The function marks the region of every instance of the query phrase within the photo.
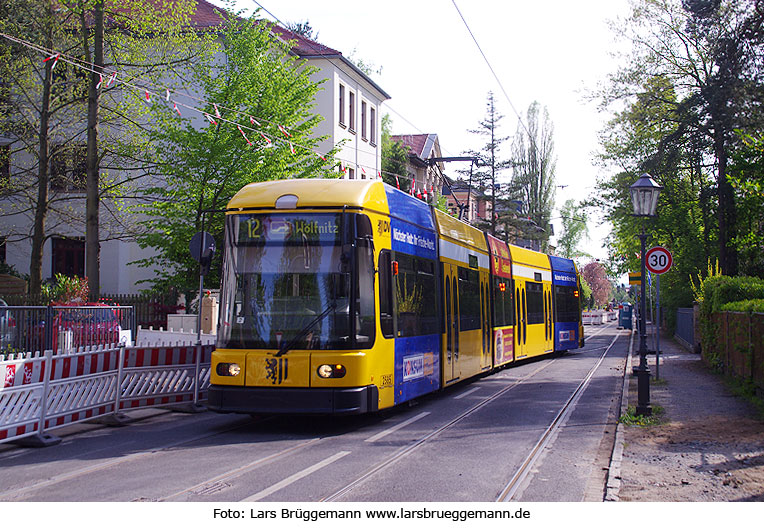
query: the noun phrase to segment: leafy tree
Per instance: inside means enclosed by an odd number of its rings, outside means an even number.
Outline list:
[[[174,0],[170,3],[133,2],[127,10],[120,0],[10,0],[0,4],[4,31],[31,43],[44,43],[45,49],[56,51],[49,60],[32,46],[17,42],[3,44],[8,60],[0,61],[4,89],[2,128],[11,139],[13,177],[9,178],[1,215],[11,218],[9,240],[30,239],[32,244],[30,263],[30,292],[39,293],[42,282],[43,245],[49,236],[87,233],[89,250],[86,261],[91,294],[98,294],[99,243],[106,240],[133,236],[129,231],[130,218],[122,213],[122,203],[134,187],[128,183],[142,175],[136,168],[135,154],[144,150],[137,144],[141,135],[132,128],[136,114],[130,110],[130,103],[144,96],[122,88],[124,79],[139,83],[155,81],[195,53],[209,51],[209,46],[198,45],[203,36],[189,30],[188,15],[197,3],[192,0]],[[101,15],[110,22],[103,28],[103,38],[98,37]],[[120,72],[120,82],[111,82],[107,79],[112,71]],[[27,220],[33,225],[31,233],[22,230]],[[101,61],[99,48],[109,51]],[[81,148],[87,137],[87,151]]]
[[[589,236],[584,204],[578,203],[573,199],[568,199],[563,205],[560,211],[561,219],[563,225],[562,232],[558,240],[557,246],[557,250],[560,255],[567,258],[590,257],[588,254],[579,250],[578,246],[584,237],[588,239]]]
[[[30,293],[39,293],[42,283],[43,246],[50,230],[59,227],[61,219],[55,217],[54,226],[50,225],[49,212],[58,206],[65,211],[68,205],[68,196],[52,191],[49,182],[51,161],[63,160],[71,150],[70,138],[83,130],[70,124],[75,122],[72,113],[77,102],[82,100],[82,82],[73,73],[75,69],[66,64],[32,49],[26,42],[41,42],[46,49],[56,49],[68,54],[77,45],[68,34],[75,21],[64,13],[57,13],[53,1],[15,0],[0,4],[0,27],[4,33],[16,36],[14,40],[3,39],[0,51],[1,104],[0,129],[8,139],[11,174],[0,183],[4,199],[0,207],[0,213],[6,220],[6,241],[10,242],[28,239],[32,242],[30,262]],[[22,230],[21,225],[31,220],[32,232]],[[73,182],[58,180],[58,187],[64,187]],[[56,78],[54,84],[54,66],[58,66]]]
[[[147,232],[138,238],[141,246],[156,249],[157,255],[140,261],[139,265],[157,267],[157,277],[151,281],[158,289],[172,285],[190,291],[196,286],[199,268],[188,252],[189,239],[203,227],[214,236],[218,247],[222,247],[224,216],[219,211],[247,183],[288,178],[333,177],[327,163],[313,152],[322,138],[311,137],[311,133],[321,117],[311,112],[318,85],[309,79],[315,70],[288,53],[291,45],[275,38],[267,24],[228,15],[221,38],[221,57],[198,62],[187,73],[188,82],[199,87],[199,96],[208,102],[205,110],[212,119],[218,109],[223,117],[214,125],[201,116],[179,116],[168,112],[162,100],[156,100],[152,107],[153,118],[162,124],[152,132],[150,145],[155,163],[150,169],[156,182],[145,190],[146,202],[136,210],[147,218],[141,223]],[[217,258],[208,279],[213,282],[219,280],[220,262]],[[251,124],[250,116],[261,126]]]
[[[603,98],[605,102],[618,101],[631,103],[642,94],[653,94],[640,102],[647,109],[663,106],[661,114],[672,118],[662,122],[666,130],[656,138],[658,149],[643,154],[638,170],[660,174],[667,163],[681,167],[672,156],[684,150],[695,172],[713,171],[715,185],[699,198],[706,211],[710,210],[709,198],[713,197],[716,210],[715,226],[719,258],[725,274],[736,274],[738,269],[738,252],[735,246],[737,219],[734,191],[728,177],[730,155],[741,145],[734,132],[737,128],[747,132],[761,128],[761,70],[764,63],[764,31],[762,25],[764,14],[757,0],[727,0],[710,2],[703,0],[641,0],[635,3],[633,14],[617,31],[631,41],[633,50],[627,64],[614,74]],[[670,97],[658,98],[660,85]],[[651,118],[648,112],[643,116],[647,122]],[[710,240],[710,230],[703,233]]]
[[[525,230],[525,238],[540,240],[542,251],[547,250],[550,233],[549,228],[554,202],[556,163],[556,157],[554,153],[554,127],[546,108],[542,110],[538,102],[532,102],[527,111],[525,125],[520,121],[512,146],[512,187],[518,190],[530,225]]]
[[[398,141],[393,141],[391,135],[392,121],[388,113],[382,117],[381,124],[381,150],[382,178],[384,182],[396,187],[402,178],[405,182],[408,178],[407,172],[408,160],[408,148]]]
[[[608,302],[612,297],[612,285],[609,280],[603,265],[596,261],[592,261],[583,267],[581,274],[591,289],[591,294],[595,302],[595,306],[599,307],[606,306]]]

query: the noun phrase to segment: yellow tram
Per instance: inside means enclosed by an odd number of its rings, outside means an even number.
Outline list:
[[[554,316],[550,261],[546,255],[508,245],[380,181],[305,179],[247,184],[228,204],[217,349],[213,352],[208,407],[219,412],[349,414],[371,412],[399,404],[520,359],[548,353],[554,349]]]

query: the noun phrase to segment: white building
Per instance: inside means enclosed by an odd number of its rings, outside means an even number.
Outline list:
[[[315,136],[328,136],[318,147],[323,154],[339,144],[340,150],[334,159],[342,165],[338,168],[346,179],[375,179],[381,170],[381,126],[380,105],[390,97],[372,80],[338,51],[308,39],[276,25],[273,31],[285,40],[295,42],[291,52],[304,59],[319,70],[311,77],[314,82],[323,81],[316,96],[315,111],[324,118],[314,131]],[[141,249],[135,242],[128,240],[104,240],[101,245],[100,290],[103,294],[124,294],[137,293],[146,286],[138,282],[152,277],[153,270],[127,264],[153,255],[151,249]],[[85,276],[85,252],[84,231],[60,218],[50,218],[46,229],[48,237],[44,245],[42,276],[44,280],[57,274]],[[32,233],[32,218],[28,214],[0,217],[0,263],[7,263],[22,273],[28,273],[32,241],[5,239],[8,233]],[[83,149],[72,149],[65,165],[51,166],[52,186],[58,173],[65,173],[69,181],[82,182],[84,178]],[[222,21],[217,8],[204,0],[198,0],[197,10],[190,20],[197,29],[215,29]],[[4,141],[0,137],[0,178],[13,178],[11,163]],[[57,192],[71,192],[77,203],[81,200],[84,219],[84,188],[78,184],[74,188],[56,189]],[[108,225],[108,219],[102,214],[102,230]]]

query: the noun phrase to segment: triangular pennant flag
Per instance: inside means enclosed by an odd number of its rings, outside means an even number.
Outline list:
[[[260,123],[251,116],[250,115],[250,120],[251,124],[252,124],[259,127],[261,126]]]
[[[287,132],[287,130],[282,125],[278,125],[279,130],[287,137],[291,137],[291,134]]]
[[[169,102],[170,100],[170,93],[169,89],[166,89],[166,101]]]
[[[222,117],[216,104],[214,102],[213,104],[215,111],[215,113],[216,117],[220,118]]]
[[[291,142],[289,142],[290,150],[293,155],[295,154],[295,150]]]
[[[248,139],[240,125],[237,125],[237,127],[240,132],[244,138],[247,142],[248,145],[251,146],[254,144]],[[208,117],[211,121],[211,116],[209,116]]]
[[[217,125],[217,123],[212,116],[206,113],[204,113],[204,115],[213,125]],[[241,129],[239,126],[239,130],[241,131]]]
[[[327,161],[325,157],[319,153],[316,153],[318,157],[322,159],[323,161]]]
[[[150,94],[146,89],[145,94],[145,98],[147,102],[150,102]]]
[[[50,61],[48,60],[53,60],[53,63],[51,67],[51,71],[54,69],[59,59],[61,53],[57,53],[59,54],[49,56],[43,60],[44,63]]]
[[[174,109],[178,114],[178,115],[182,117],[182,115],[176,103],[174,101],[173,105]]]
[[[258,133],[262,136],[262,138],[267,142],[267,146],[270,146],[272,142],[271,141],[270,139],[261,132]]]
[[[396,185],[399,190],[400,190],[400,184],[399,179],[397,174],[395,175],[396,181]]]
[[[96,89],[99,89],[101,86],[103,82],[103,78],[102,74],[99,73],[99,81],[96,86]]]

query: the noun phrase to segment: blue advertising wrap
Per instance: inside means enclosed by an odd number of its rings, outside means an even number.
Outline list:
[[[575,266],[572,260],[554,256],[549,256],[552,272],[552,282],[554,286],[560,286],[577,287],[577,280]],[[578,323],[570,322],[555,322],[554,327],[554,347],[557,351],[578,348],[578,335],[579,327]],[[554,295],[558,295],[555,291]]]
[[[385,186],[391,218],[391,247],[393,251],[433,259],[437,259],[437,241],[434,222],[431,211],[428,205],[420,200],[389,186]]]
[[[433,391],[440,387],[440,369],[439,358],[440,338],[438,334],[411,337],[395,338],[395,404],[401,403]]]
[[[549,258],[552,270],[552,282],[555,285],[570,286],[577,287],[576,273],[574,264],[572,260],[554,256],[549,256]]]

